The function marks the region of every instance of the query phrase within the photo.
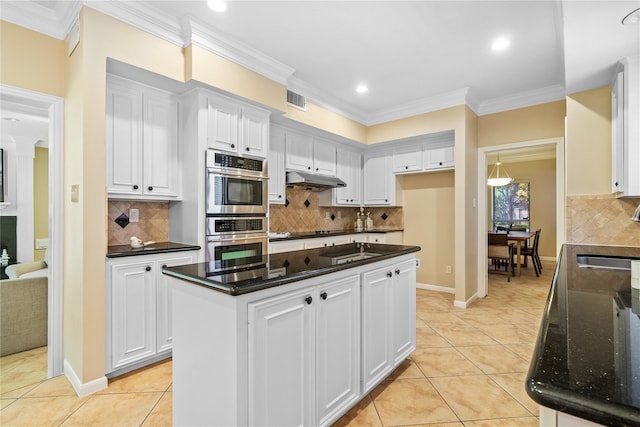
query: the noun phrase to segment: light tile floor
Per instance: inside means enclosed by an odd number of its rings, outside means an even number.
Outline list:
[[[536,278],[531,266],[508,283],[505,276],[490,275],[489,295],[465,310],[453,307],[453,295],[423,290],[417,290],[417,349],[394,373],[337,422],[334,426],[421,426],[512,427],[538,426],[538,406],[526,395],[524,381],[555,265],[550,262],[543,262],[544,270],[540,278]],[[46,347],[32,351],[0,358],[0,422],[1,426],[170,426],[172,410],[172,367],[170,359],[110,381],[107,390],[79,399],[64,376],[46,380]]]

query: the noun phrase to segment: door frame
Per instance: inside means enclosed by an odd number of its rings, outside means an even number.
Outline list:
[[[48,161],[49,172],[48,195],[48,237],[49,245],[48,304],[48,378],[63,374],[63,349],[62,330],[63,308],[63,192],[63,124],[64,102],[62,98],[8,85],[0,84],[0,98],[18,104],[45,109],[48,113],[48,136],[49,140]]]
[[[493,153],[545,145],[555,145],[556,157],[556,251],[558,254],[565,240],[565,137],[560,137],[491,146],[478,148],[478,216],[478,277],[477,297],[482,298],[488,294],[487,245],[479,243],[485,242],[488,229],[488,207],[487,188],[488,168],[487,155]]]

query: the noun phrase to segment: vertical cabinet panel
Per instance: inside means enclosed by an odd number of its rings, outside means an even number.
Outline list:
[[[415,260],[410,260],[395,266],[394,271],[393,326],[393,350],[394,348],[393,360],[395,365],[401,363],[416,347],[416,328],[415,323],[416,319],[415,312],[416,306],[415,301],[415,289],[416,277]]]
[[[154,276],[149,263],[137,263],[113,267],[112,302],[112,326],[114,333],[112,345],[112,355],[113,367],[117,368],[155,353],[156,338],[155,334],[156,298]]]
[[[391,159],[388,152],[383,152],[379,153],[365,153],[364,160],[364,205],[395,205],[395,177],[391,170]]]
[[[313,303],[317,295],[308,291],[301,291],[255,303],[251,303],[248,308],[249,324],[249,425],[314,425],[313,408],[315,333],[315,307]],[[311,298],[311,303],[307,303],[306,298]]]
[[[237,152],[238,142],[238,122],[241,108],[233,103],[224,99],[218,97],[214,98],[207,98],[207,147],[227,151]]]
[[[317,355],[317,415],[320,425],[324,424],[335,412],[357,400],[359,396],[360,376],[359,368],[360,350],[360,294],[359,280],[358,276],[353,276],[319,288],[320,299],[317,308],[317,339],[316,343]]]
[[[268,187],[268,196],[270,204],[285,204],[286,199],[285,186],[285,166],[284,162],[285,142],[285,134],[282,128],[275,126],[271,126],[270,131],[270,137],[268,159],[268,174],[269,178]]]
[[[161,269],[166,266],[170,267],[173,266],[193,263],[195,260],[193,256],[183,256],[181,257],[173,257],[160,260],[157,264],[158,273],[156,287],[156,320],[156,333],[157,351],[163,351],[172,348],[173,343],[172,312],[172,308],[171,293],[168,284],[168,276],[161,273]]]

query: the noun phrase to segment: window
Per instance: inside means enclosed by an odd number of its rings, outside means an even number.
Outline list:
[[[523,228],[528,231],[530,228],[530,185],[529,181],[518,181],[502,186],[492,187],[492,211],[493,229],[503,228],[516,229]]]

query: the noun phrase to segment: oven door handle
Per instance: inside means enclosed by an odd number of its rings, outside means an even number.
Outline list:
[[[207,172],[208,174],[224,176],[224,177],[237,178],[259,181],[267,181],[270,179],[266,176],[259,176],[248,173],[244,173],[240,171],[235,173],[230,171],[217,169],[213,168],[207,168]]]
[[[254,237],[243,237],[245,236],[236,237],[228,236],[230,237],[225,236],[221,238],[207,237],[207,243],[232,243],[241,242],[245,243],[254,242],[265,241],[269,238],[265,235],[266,236]]]

